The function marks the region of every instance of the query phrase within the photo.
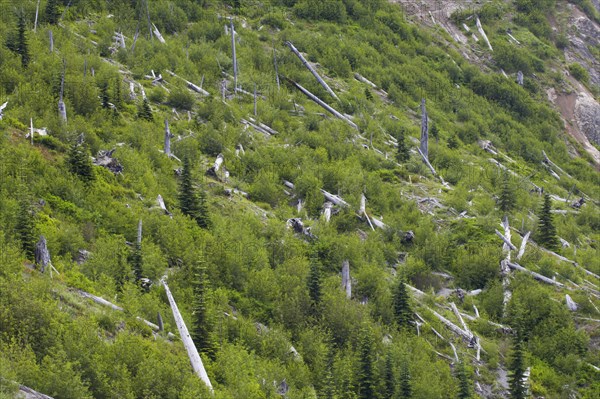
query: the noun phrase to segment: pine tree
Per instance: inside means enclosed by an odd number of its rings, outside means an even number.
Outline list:
[[[513,350],[509,368],[510,373],[509,386],[510,394],[512,399],[524,399],[527,395],[527,390],[523,381],[524,375],[526,370],[523,351],[523,340],[520,333],[518,333],[514,336],[513,343]]]
[[[539,218],[539,226],[538,240],[540,244],[551,250],[555,250],[558,246],[558,241],[551,211],[551,200],[549,195],[545,192],[544,197],[543,205],[540,211]]]
[[[210,226],[210,222],[206,200],[203,190],[201,190],[199,196],[197,196],[193,185],[190,166],[187,156],[183,161],[183,166],[179,190],[179,196],[180,208],[183,213],[194,219],[201,228],[207,228]]]
[[[411,377],[408,365],[408,360],[404,359],[401,364],[400,374],[399,389],[399,398],[404,399],[408,399],[412,397],[412,390]]]
[[[455,373],[457,379],[459,384],[458,383],[459,390],[457,396],[458,399],[466,399],[471,398],[471,384],[464,362],[462,360],[457,363]]]
[[[76,140],[71,146],[67,158],[70,171],[78,176],[83,182],[89,183],[95,179],[93,167],[86,145],[80,140]]]
[[[447,147],[450,149],[455,149],[459,147],[459,143],[457,138],[454,134],[450,136],[447,141]]]
[[[103,82],[100,86],[100,93],[102,108],[107,109],[111,108],[110,107],[110,98],[108,92],[108,82]]]
[[[120,111],[122,108],[123,97],[122,96],[121,81],[119,76],[115,80],[114,90],[113,97],[113,102],[116,111]]]
[[[131,255],[131,263],[134,274],[135,282],[139,283],[143,276],[143,262],[142,247],[141,243],[136,242],[134,245],[132,254]]]
[[[54,25],[58,22],[60,15],[58,8],[58,6],[59,0],[48,0],[46,4],[45,13],[45,18],[47,23],[53,25]]]
[[[313,316],[318,316],[321,299],[321,266],[317,259],[313,259],[311,262],[309,275],[307,285],[308,283],[308,289],[311,300],[311,312]]]
[[[207,296],[208,289],[207,285],[206,270],[203,263],[199,263],[194,274],[194,304],[193,311],[192,338],[198,351],[212,359],[215,357],[215,343],[211,329],[212,325],[207,308]]]
[[[403,279],[399,277],[394,288],[393,297],[393,307],[395,319],[398,328],[408,330],[410,326],[412,319],[412,312],[408,295],[405,284]]]
[[[374,371],[374,345],[372,332],[369,326],[366,326],[362,328],[359,346],[359,355],[358,386],[358,398],[363,399],[370,399],[374,397],[375,393],[375,385],[376,387]]]
[[[32,208],[28,196],[22,196],[19,200],[19,211],[17,219],[16,230],[17,235],[21,244],[21,247],[29,259],[33,259],[34,257],[36,238],[35,231],[34,212]]]
[[[384,389],[385,393],[384,398],[393,398],[395,393],[396,380],[395,379],[393,363],[392,352],[388,350],[386,354],[384,376]]]
[[[30,59],[29,48],[27,40],[27,34],[26,17],[25,13],[22,9],[16,14],[17,20],[17,29],[16,36],[9,39],[7,43],[7,47],[14,52],[20,55],[21,59],[21,64],[23,68],[27,68]]]
[[[397,150],[396,158],[398,162],[405,162],[409,160],[410,156],[408,148],[406,144],[405,129],[401,128],[397,136],[398,145]]]
[[[432,123],[430,131],[431,136],[435,139],[436,143],[436,145],[439,141],[439,130],[437,126],[437,124],[434,124]]]
[[[503,174],[502,183],[499,201],[499,207],[504,213],[509,212],[513,209],[515,201],[514,191],[513,190],[510,181],[510,176],[506,170]]]
[[[138,111],[138,112],[137,116],[142,119],[144,119],[148,121],[152,121],[153,120],[153,116],[151,108],[147,98],[144,98],[142,103]]]

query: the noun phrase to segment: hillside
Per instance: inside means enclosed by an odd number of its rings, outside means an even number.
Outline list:
[[[20,3],[0,2],[0,343],[0,398],[211,398],[596,398],[600,389],[600,195],[598,36],[600,15],[596,1],[557,2],[550,0],[467,2],[352,0],[179,0],[97,1],[27,0]]]

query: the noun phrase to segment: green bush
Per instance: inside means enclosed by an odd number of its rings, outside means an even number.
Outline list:
[[[573,63],[568,66],[568,67],[570,74],[575,78],[586,85],[589,81],[589,74],[588,72],[581,64],[577,63]]]

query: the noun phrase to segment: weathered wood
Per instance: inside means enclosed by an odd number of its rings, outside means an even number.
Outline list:
[[[364,77],[358,73],[354,73],[354,75],[355,79],[366,84],[370,86],[374,89],[377,89],[377,86],[372,82]]]
[[[501,225],[504,229],[504,237],[509,241],[507,242],[511,243],[511,235],[509,221],[507,216],[505,216],[502,221]],[[503,250],[506,254],[506,258],[509,262],[511,259],[511,251],[510,245],[505,242],[503,246]],[[516,250],[516,247],[513,249]]]
[[[464,331],[471,335],[472,338],[473,334],[468,327],[464,321],[454,302],[450,302],[450,303],[452,310],[457,318],[461,324]]]
[[[524,82],[523,81],[523,75],[522,71],[518,71],[517,76],[517,84],[523,86]]]
[[[329,223],[331,216],[331,209],[333,204],[331,202],[327,201],[326,201],[323,206],[323,213],[326,223]]]
[[[532,275],[536,280],[544,282],[548,284],[554,285],[558,287],[563,288],[564,284],[561,283],[537,273],[527,269],[516,263],[511,262],[507,262],[508,266],[513,269],[521,271],[523,271]]]
[[[61,121],[66,124],[67,123],[67,119],[66,106],[63,100],[64,90],[64,81],[65,77],[66,63],[64,59],[63,60],[63,68],[61,78],[60,95],[58,105],[58,110]]]
[[[351,298],[351,284],[350,269],[350,265],[348,260],[344,260],[342,264],[342,287],[346,294],[346,298],[349,299]]]
[[[257,116],[257,92],[256,83],[254,83],[254,90],[253,94],[254,106],[254,116]]]
[[[273,59],[275,72],[276,76],[276,80],[278,91],[280,90],[280,79],[278,71],[277,57],[276,56],[275,48],[273,45]]]
[[[138,223],[137,232],[137,239],[136,241],[137,245],[141,245],[142,241],[142,219],[139,219]]]
[[[544,162],[548,165],[553,167],[558,170],[563,174],[570,178],[572,177],[560,167],[550,160],[544,150],[542,150],[542,154],[544,158]]]
[[[358,126],[347,117],[336,110],[330,106],[299,84],[290,79],[287,79],[288,81],[301,91],[309,98],[316,103],[338,118],[344,121],[352,127],[357,130],[359,130]]]
[[[49,30],[49,47],[50,53],[52,53],[54,49],[54,45],[53,34],[52,30]]]
[[[136,44],[139,34],[139,23],[137,29],[136,27],[136,32],[134,36],[132,45],[130,51],[133,53],[135,49]]]
[[[164,152],[167,156],[171,157],[170,140],[173,136],[170,131],[168,119],[165,119],[165,126],[164,147]]]
[[[235,38],[236,31],[235,31],[233,22],[233,18],[229,18],[230,23],[231,37],[232,54],[233,64],[234,88],[234,93],[237,92],[238,86],[237,81],[238,83],[238,69],[236,53]]]
[[[322,189],[320,189],[321,193],[325,196],[326,199],[336,205],[345,207],[349,207],[350,205],[340,197],[336,195],[330,193]]]
[[[496,229],[495,228],[495,233],[504,241],[504,245],[509,246],[507,247],[511,249],[509,250],[517,250],[517,248],[511,243],[509,239],[504,236],[501,232]]]
[[[0,106],[0,119],[1,121],[3,117],[3,113],[7,106],[8,102],[7,100],[6,102],[1,105]]]
[[[566,293],[565,298],[566,304],[568,309],[571,311],[577,311],[578,307],[577,303],[573,301],[571,297],[567,294]]]
[[[21,393],[18,397],[22,397],[26,399],[53,399],[53,398],[47,395],[43,394],[28,387],[23,385],[19,385],[19,392]]]
[[[360,205],[359,214],[364,215],[369,225],[373,231],[375,230],[367,213],[366,212],[366,198],[363,193],[361,196],[361,201]]]
[[[217,174],[222,165],[224,161],[224,157],[223,154],[218,154],[213,165],[207,170],[206,174],[210,176],[212,176],[218,179],[218,174]]]
[[[160,313],[161,312],[157,312],[157,325],[159,333],[164,331],[164,325],[162,317]]]
[[[435,311],[431,310],[436,317],[453,332],[469,341],[472,339],[472,334],[462,329]]]
[[[51,264],[51,259],[50,254],[47,247],[47,241],[44,235],[41,235],[36,245],[34,253],[35,257],[35,264],[40,267],[40,271],[43,273],[46,267]]]
[[[418,153],[420,154],[423,160],[428,167],[431,171],[434,176],[437,176],[437,174],[434,168],[429,161],[426,155],[422,152],[421,148],[417,148]]]
[[[421,129],[420,148],[420,152],[426,161],[428,165],[435,175],[433,168],[429,163],[428,156],[428,117],[426,109],[426,101],[424,97],[421,101]]]
[[[518,259],[516,260],[520,260],[524,253],[526,246],[528,240],[531,233],[532,232],[528,231],[523,238],[522,241],[519,251],[516,258]]]
[[[189,81],[179,76],[173,72],[169,70],[165,71],[170,74],[172,76],[180,79],[184,81],[189,89],[205,96],[210,96],[210,93],[200,87]]]
[[[33,32],[34,31],[35,34],[37,28],[38,20],[39,11],[40,1],[42,0],[38,0],[37,2],[35,16]]]
[[[337,96],[329,86],[320,76],[317,72],[304,57],[294,46],[289,40],[285,43],[296,56],[300,59],[303,64],[313,75],[322,87],[333,97],[338,101],[340,100]]]
[[[152,23],[153,31],[152,31],[159,41],[161,43],[165,44],[166,42],[165,40],[158,29],[155,24]]]
[[[157,201],[159,208],[163,210],[166,215],[172,216],[172,213],[167,210],[163,197],[159,194],[158,193],[157,200]]]
[[[255,124],[260,128],[267,132],[267,133],[271,135],[276,135],[280,133],[269,126],[263,123],[259,122],[253,118],[249,118],[249,121]]]
[[[478,17],[476,17],[476,26],[480,34],[483,38],[487,45],[491,52],[493,49],[485,32]]]
[[[165,276],[162,280],[163,285],[177,326],[184,346],[187,352],[193,369],[196,374],[207,386],[212,393],[213,387],[207,374],[201,359],[187,328],[169,288]]]

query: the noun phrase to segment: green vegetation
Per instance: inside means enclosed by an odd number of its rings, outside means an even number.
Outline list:
[[[39,26],[32,31],[36,1],[24,1],[22,13],[0,13],[0,105],[7,101],[0,129],[0,397],[13,397],[19,383],[57,398],[325,398],[404,398],[435,399],[475,397],[479,386],[499,397],[513,388],[529,365],[531,395],[553,398],[576,396],[591,398],[599,389],[596,367],[600,367],[597,324],[599,301],[596,295],[600,233],[598,170],[581,147],[565,135],[564,124],[546,100],[544,61],[559,53],[539,20],[540,7],[553,8],[553,2],[491,2],[479,14],[495,49],[485,66],[471,65],[441,31],[418,26],[395,4],[380,0],[354,1],[273,0],[264,2],[175,0],[88,2],[41,1]],[[505,304],[501,260],[507,256],[495,231],[505,214],[513,230],[511,241],[517,249],[529,230],[535,239],[515,263],[565,286],[546,285],[525,272],[513,270],[508,278],[511,299]],[[166,278],[214,387],[214,397],[192,371],[160,279]],[[502,43],[489,27],[501,28],[503,14],[516,12],[515,36],[528,38],[518,52]],[[425,96],[430,120],[429,158],[437,177],[415,152],[420,136],[420,101]],[[31,267],[38,236],[45,235],[54,266],[43,273]],[[297,82],[353,121],[358,129],[326,112],[299,92],[289,81]],[[300,50],[339,97],[337,102],[286,47],[289,40]],[[454,304],[481,345],[479,362],[476,345],[449,329],[439,316],[463,328],[450,303]],[[494,71],[539,73],[540,81],[520,85]],[[233,64],[228,16],[234,18],[239,90],[233,86]],[[57,109],[64,64],[67,123],[61,122]],[[326,222],[323,190],[343,199]],[[341,287],[340,270],[345,259],[350,263],[351,298]],[[564,170],[556,180],[542,164],[544,153]],[[116,310],[85,298],[79,290],[107,299],[123,310]],[[171,156],[164,155],[165,118],[172,132]],[[224,160],[218,173],[206,173],[220,153]],[[534,187],[546,189],[538,223],[532,215],[543,200]],[[25,138],[31,124],[49,134]],[[164,44],[149,30],[148,17],[164,37]],[[579,308],[570,312],[564,303],[567,292]],[[497,154],[480,149],[482,140],[492,142]],[[136,241],[139,220],[144,226],[142,242]],[[366,198],[366,214],[358,214],[363,193]],[[513,377],[505,387],[498,380],[508,372]],[[125,35],[125,49],[115,39],[115,32]],[[586,199],[579,209],[569,205],[581,196]],[[54,51],[49,51],[49,29],[54,33]],[[551,249],[574,263],[557,258],[543,249]],[[467,15],[456,15],[455,20],[472,24]],[[508,327],[524,334],[516,342]],[[569,242],[571,247],[557,245],[558,236]],[[357,72],[377,87],[354,78]],[[142,320],[163,325],[162,332]]]

